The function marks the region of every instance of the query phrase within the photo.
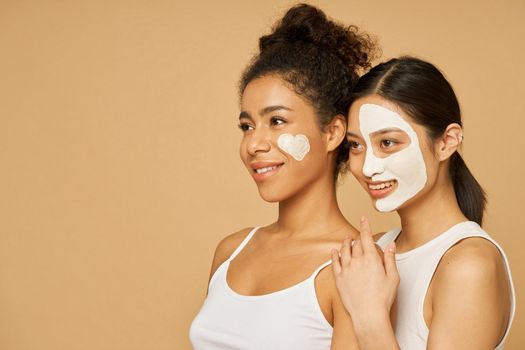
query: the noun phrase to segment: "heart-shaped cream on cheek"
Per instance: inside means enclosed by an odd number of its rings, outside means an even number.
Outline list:
[[[299,134],[295,136],[288,134],[281,134],[278,139],[278,145],[280,149],[291,155],[294,159],[299,161],[303,160],[306,155],[310,150],[310,145],[308,139],[305,135]]]

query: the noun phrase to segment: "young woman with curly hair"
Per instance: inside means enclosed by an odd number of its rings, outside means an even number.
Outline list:
[[[348,159],[348,149],[346,141],[346,117],[350,103],[350,93],[358,78],[358,72],[369,67],[373,45],[367,36],[359,33],[355,26],[346,27],[329,20],[321,10],[308,5],[299,5],[290,9],[269,34],[260,38],[259,45],[260,51],[245,71],[240,81],[241,109],[238,123],[243,135],[240,147],[240,156],[264,201],[280,203],[277,220],[269,225],[241,230],[224,238],[217,247],[212,265],[207,297],[190,330],[190,338],[195,349],[288,349],[357,349],[350,319],[338,295],[330,265],[329,252],[347,236],[356,237],[358,232],[342,215],[336,199],[336,182]]]

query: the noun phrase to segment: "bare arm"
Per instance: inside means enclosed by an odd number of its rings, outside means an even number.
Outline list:
[[[326,272],[325,279],[328,280],[328,287],[330,295],[333,318],[333,330],[331,346],[331,350],[349,350],[353,349],[358,350],[359,348],[357,340],[350,315],[345,308],[339,296],[332,271],[328,271],[332,267],[328,267]]]
[[[427,348],[444,350],[451,349],[494,349],[501,339],[507,326],[510,307],[509,287],[502,258],[495,246],[487,240],[480,238],[469,238],[459,243],[447,252],[438,266],[427,297],[431,297],[431,316]]]

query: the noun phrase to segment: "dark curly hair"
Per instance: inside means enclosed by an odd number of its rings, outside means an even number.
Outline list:
[[[239,86],[241,96],[247,85],[254,79],[273,74],[277,75],[291,85],[295,92],[305,98],[315,109],[321,131],[336,115],[343,115],[346,119],[350,104],[350,94],[359,77],[359,73],[370,67],[375,53],[375,44],[369,35],[360,33],[356,26],[344,26],[331,20],[318,8],[305,4],[298,4],[287,11],[283,18],[276,23],[271,33],[259,39],[259,52],[252,60],[242,75]],[[346,138],[339,147],[334,172],[335,177],[346,170],[349,152]]]

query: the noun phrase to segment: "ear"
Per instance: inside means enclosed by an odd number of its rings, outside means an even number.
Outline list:
[[[441,137],[437,140],[436,149],[437,155],[440,161],[443,161],[451,157],[460,147],[463,140],[463,131],[461,126],[457,123],[453,123],[448,125]]]
[[[331,152],[335,150],[342,142],[346,136],[346,131],[347,125],[346,118],[341,114],[335,116],[332,120],[325,128],[324,132],[326,136],[325,141],[326,139],[327,151]]]

